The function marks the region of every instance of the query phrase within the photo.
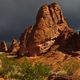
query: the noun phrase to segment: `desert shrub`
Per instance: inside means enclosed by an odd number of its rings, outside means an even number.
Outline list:
[[[19,67],[19,64],[17,60],[15,59],[10,59],[8,58],[4,55],[0,55],[0,59],[2,62],[2,67],[0,67],[0,75],[4,76],[2,77],[7,77],[11,75],[11,77],[14,73],[15,74],[14,72],[17,67],[18,65]],[[17,75],[18,74],[16,74],[16,75]]]
[[[33,67],[31,63],[26,60],[25,60],[24,64],[23,62],[21,66],[22,72],[21,72],[23,75],[24,76],[20,78],[23,80],[42,80],[49,75],[50,75],[50,70],[51,70],[50,66],[46,65],[44,65],[44,64],[39,62],[37,63],[36,63]]]
[[[39,73],[40,74],[46,76],[50,74],[50,71],[51,69],[49,65],[44,65],[44,64],[40,62],[36,64],[35,63],[35,68]]]
[[[67,71],[68,76],[69,75],[73,75],[74,72],[79,68],[80,68],[80,61],[75,58],[72,58],[68,60],[63,63],[63,70]]]
[[[51,70],[50,66],[44,64],[39,62],[34,65],[34,66],[26,59],[21,63],[20,63],[15,59],[8,59],[7,57],[3,56],[0,57],[0,58],[2,61],[2,67],[0,68],[0,72],[4,77],[5,78],[19,80],[44,80],[44,78],[48,76],[48,74],[49,76],[51,71],[49,70]]]

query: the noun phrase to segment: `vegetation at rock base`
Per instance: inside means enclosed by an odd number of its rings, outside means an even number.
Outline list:
[[[18,80],[45,80],[43,79],[51,74],[51,70],[50,66],[44,64],[39,62],[34,64],[33,66],[32,63],[31,63],[26,59],[21,63],[17,61],[19,60],[14,59],[10,59],[6,57],[3,55],[1,56],[0,57],[0,58],[2,62],[2,67],[0,69],[0,76],[6,78],[4,79],[9,79],[13,80],[11,79]]]

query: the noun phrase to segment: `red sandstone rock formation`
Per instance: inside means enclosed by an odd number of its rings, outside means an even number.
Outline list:
[[[15,38],[14,40],[13,38],[12,43],[8,51],[9,52],[15,53],[19,51],[18,50],[20,49],[19,43],[20,44]]]
[[[0,52],[6,52],[8,49],[7,45],[5,41],[2,41],[0,44]]]
[[[20,50],[26,49],[29,53],[31,56],[36,55],[36,54],[39,55],[48,51],[53,44],[55,43],[55,39],[59,37],[63,32],[64,36],[64,39],[68,38],[68,36],[72,34],[73,30],[69,27],[64,17],[60,7],[58,4],[54,3],[53,3],[49,5],[43,5],[39,10],[36,18],[36,22],[34,26],[32,27],[34,28],[31,27],[25,30],[23,34],[21,35],[20,40]]]

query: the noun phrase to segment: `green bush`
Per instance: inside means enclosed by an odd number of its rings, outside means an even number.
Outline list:
[[[49,75],[50,75],[50,69],[51,71],[50,66],[46,65],[44,65],[44,64],[39,62],[37,63],[33,66],[32,65],[29,61],[25,60],[26,61],[22,63],[21,66],[22,72],[20,72],[24,75],[21,77],[21,80],[42,80]]]
[[[39,62],[34,65],[34,66],[26,59],[22,62],[24,63],[20,63],[15,59],[9,59],[4,56],[1,56],[0,58],[2,61],[2,68],[0,68],[0,72],[5,78],[19,80],[44,80],[44,78],[50,75],[51,70],[50,66],[46,65],[44,65],[44,64]]]

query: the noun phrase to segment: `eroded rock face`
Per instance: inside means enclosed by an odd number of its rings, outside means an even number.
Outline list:
[[[43,5],[40,9],[37,16],[36,23],[34,26],[32,31],[31,34],[30,38],[32,40],[32,44],[33,43],[39,44],[45,42],[46,40],[50,40],[58,37],[61,32],[66,28],[68,28],[68,26],[62,14],[60,7],[55,3],[54,3],[50,5]],[[28,41],[31,42],[30,40]]]
[[[19,44],[21,44],[14,38],[12,41],[12,43],[8,51],[9,52],[15,53],[18,52],[18,51],[20,48]]]
[[[68,34],[72,34],[73,30],[69,27],[64,17],[59,5],[55,3],[50,4],[52,5],[43,5],[39,10],[36,18],[36,22],[34,26],[32,27],[34,28],[29,29],[29,28],[25,30],[21,37],[20,42],[23,48],[20,49],[25,49],[25,47],[27,51],[28,49],[29,54],[33,55],[37,54],[41,54],[47,52],[50,47],[55,43],[55,39],[59,37],[61,34],[62,33],[64,33],[65,38],[69,37],[68,36]]]
[[[6,42],[4,41],[3,40],[0,44],[0,52],[7,52],[8,48]]]

